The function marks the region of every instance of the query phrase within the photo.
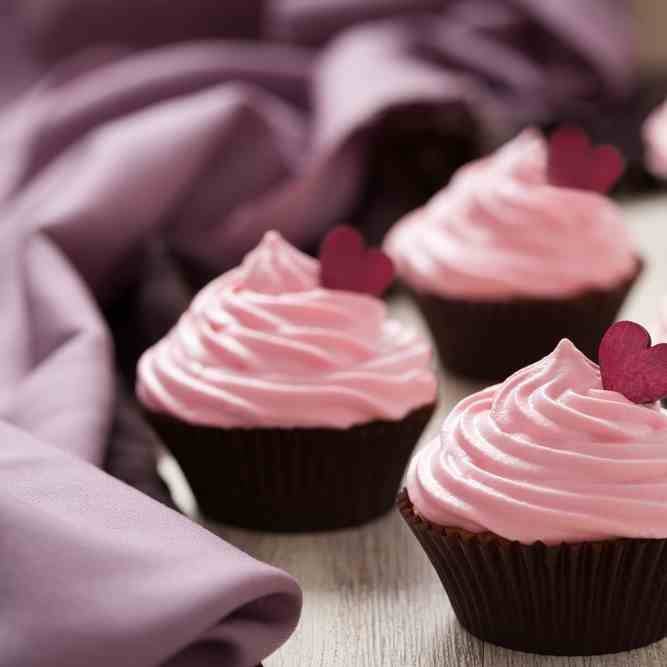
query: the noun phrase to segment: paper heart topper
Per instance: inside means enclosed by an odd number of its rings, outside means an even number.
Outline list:
[[[602,338],[598,352],[603,388],[619,392],[635,403],[651,403],[667,397],[667,342],[651,346],[650,334],[639,324],[629,321],[620,321],[611,326]]]
[[[622,155],[616,148],[610,145],[593,146],[585,132],[579,128],[571,126],[563,126],[554,131],[549,138],[547,177],[549,182],[553,185],[605,193],[611,189],[623,172],[624,162]]]
[[[390,258],[378,248],[366,248],[361,234],[354,228],[347,226],[339,226],[331,231],[325,238],[320,248],[319,256],[320,262],[320,282],[324,288],[361,292],[379,296],[392,282],[394,275],[394,266]]]

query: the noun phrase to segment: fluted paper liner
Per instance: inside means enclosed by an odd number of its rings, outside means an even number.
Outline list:
[[[183,470],[203,514],[216,521],[241,527],[271,531],[303,531],[336,529],[360,524],[382,515],[393,507],[404,471],[414,447],[435,409],[432,404],[415,410],[399,421],[375,421],[345,429],[323,428],[218,428],[188,424],[164,415],[147,412],[148,418]]]
[[[398,507],[404,519],[421,544],[439,576],[460,624],[478,638],[507,648],[541,654],[568,655],[589,655],[618,652],[638,648],[667,636],[667,539],[626,539],[547,546],[540,542],[526,545],[487,533],[479,535],[433,525],[416,514],[405,489],[398,497]]]
[[[568,338],[589,358],[596,361],[598,345],[607,328],[611,325],[642,269],[642,262],[638,259],[636,268],[631,277],[609,290],[590,290],[575,297],[559,299],[533,299],[527,298],[502,301],[474,301],[450,298],[419,291],[413,291],[415,299],[432,333],[442,364],[456,374],[479,379],[501,381],[517,370],[537,361],[551,352],[562,338]]]

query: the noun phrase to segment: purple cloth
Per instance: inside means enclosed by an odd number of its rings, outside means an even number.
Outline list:
[[[98,137],[58,157],[14,189],[6,180],[0,196],[0,304],[3,314],[0,332],[0,471],[3,481],[0,497],[0,576],[4,585],[0,603],[0,664],[9,667],[115,667],[119,665],[193,667],[215,664],[252,667],[278,647],[291,633],[299,616],[301,601],[298,585],[284,573],[253,560],[194,523],[97,469],[108,462],[108,439],[142,439],[141,425],[119,405],[111,336],[95,301],[127,282],[121,269],[150,231],[151,219],[130,215],[130,206],[151,208],[160,193],[136,190],[123,213],[121,191],[131,182],[111,145]],[[50,120],[38,114],[6,120],[1,137],[8,164],[19,166],[39,141],[30,130]],[[98,175],[82,170],[79,150],[88,151],[100,170]]]
[[[12,100],[0,121],[0,415],[1,527],[0,665],[11,667],[205,666],[251,667],[273,650],[292,632],[300,610],[300,590],[287,575],[250,559],[191,522],[99,470],[108,460],[109,439],[144,440],[141,423],[126,414],[116,378],[117,365],[129,372],[139,351],[171,323],[188,296],[147,274],[155,255],[193,261],[215,273],[235,263],[268,228],[277,227],[296,244],[313,245],[332,224],[353,217],[368,194],[368,156],[386,141],[385,127],[400,133],[425,121],[449,132],[499,137],[525,122],[547,121],[570,108],[594,108],[599,100],[624,94],[629,78],[623,4],[598,0],[437,2],[426,0],[301,0],[225,2],[203,0],[0,0],[1,99]],[[71,53],[25,96],[14,98],[47,64]],[[400,163],[412,149],[408,140],[386,158]],[[377,182],[375,194],[392,194],[401,181]],[[257,38],[240,42],[226,36]]]
[[[107,230],[109,219],[60,215],[82,196],[67,184],[69,169],[65,162],[0,207],[0,301],[3,313],[0,341],[0,468],[3,484],[0,499],[0,575],[4,585],[0,603],[0,664],[10,667],[108,667],[121,664],[187,666],[216,664],[251,667],[272,651],[292,632],[300,610],[300,594],[295,582],[285,574],[257,562],[181,516],[96,469],[104,460],[106,439],[119,427],[112,424],[115,390],[110,336],[79,270],[86,268],[99,285],[109,279],[112,262],[94,260],[127,252],[120,239],[133,238],[126,224],[114,224],[115,234]],[[107,234],[110,242],[105,246],[93,241]]]
[[[232,2],[149,0],[18,0],[14,20],[32,39],[35,53],[54,58],[91,45],[125,42],[132,49],[166,41],[206,36],[209,41],[190,41],[137,52],[116,47],[102,53],[84,52],[62,65],[17,111],[23,120],[21,163],[3,166],[14,173],[0,175],[0,189],[15,193],[42,169],[67,155],[68,167],[104,181],[115,169],[118,190],[128,189],[122,214],[134,217],[137,243],[149,227],[159,225],[175,253],[217,272],[235,264],[267,228],[278,227],[289,240],[306,247],[315,243],[329,226],[355,217],[366,192],[369,152],[383,140],[372,132],[390,115],[402,112],[414,120],[416,104],[424,118],[446,119],[453,109],[465,111],[470,129],[482,139],[499,139],[528,122],[546,122],[626,93],[631,84],[632,63],[626,4],[613,0],[514,1],[358,0],[289,0]],[[209,39],[230,34],[262,36],[256,40]],[[104,214],[93,197],[96,216]],[[92,145],[105,144],[105,156]],[[388,189],[402,189],[396,181]]]

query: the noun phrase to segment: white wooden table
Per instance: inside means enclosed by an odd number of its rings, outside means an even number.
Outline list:
[[[458,625],[446,595],[422,549],[396,511],[373,523],[357,529],[310,535],[274,535],[210,526],[228,541],[254,556],[287,570],[297,578],[304,590],[304,607],[300,624],[292,638],[263,664],[267,667],[561,667],[650,667],[667,666],[667,640],[633,652],[588,658],[562,658],[538,656],[505,650],[475,639]],[[667,295],[667,196],[628,203],[625,207],[627,221],[647,262],[646,268],[621,315],[651,327],[661,298]],[[457,401],[481,387],[441,373],[440,407],[424,437],[435,432],[443,417]],[[194,507],[192,498],[173,462],[165,459],[162,469],[182,506],[190,513]],[[411,303],[398,296],[391,305],[396,316],[426,330]]]

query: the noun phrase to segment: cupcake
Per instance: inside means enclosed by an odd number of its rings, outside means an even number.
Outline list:
[[[667,101],[665,101],[659,106],[653,110],[644,123],[642,130],[645,148],[645,158],[647,168],[658,178],[662,180],[667,179]]]
[[[485,389],[461,401],[444,421],[439,435],[414,455],[398,504],[401,514],[427,554],[441,580],[460,623],[475,636],[507,648],[544,654],[585,655],[625,651],[655,642],[667,634],[667,436],[667,416],[656,401],[667,393],[667,345],[648,349],[648,334],[635,323],[621,322],[609,330],[600,349],[601,369],[567,340],[562,340],[550,355],[510,376],[505,382]]]
[[[282,531],[325,530],[355,525],[377,517],[391,508],[414,445],[433,412],[437,389],[429,345],[413,331],[388,316],[383,302],[370,292],[385,287],[377,284],[378,270],[369,278],[373,285],[366,292],[352,292],[351,276],[365,290],[363,270],[384,258],[375,250],[353,256],[356,266],[349,265],[344,249],[329,242],[326,266],[296,249],[272,230],[238,267],[220,276],[200,292],[169,334],[141,356],[137,372],[137,397],[149,419],[182,468],[204,514],[217,521],[249,528]],[[337,229],[333,236],[360,242],[352,229]],[[341,288],[322,286],[337,281]]]
[[[552,139],[550,147],[538,132],[528,129],[492,155],[459,169],[449,185],[427,204],[398,222],[386,238],[384,249],[393,260],[402,283],[412,291],[434,337],[443,364],[453,372],[479,379],[498,380],[545,355],[564,337],[571,339],[583,353],[595,360],[597,342],[614,319],[642,266],[625,227],[618,207],[599,191],[610,186],[619,172],[620,160],[616,153],[594,151],[579,134],[565,130]],[[570,163],[581,152],[584,166]],[[595,163],[609,158],[609,165]]]

